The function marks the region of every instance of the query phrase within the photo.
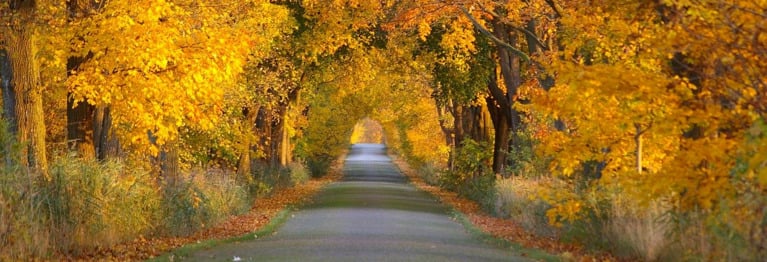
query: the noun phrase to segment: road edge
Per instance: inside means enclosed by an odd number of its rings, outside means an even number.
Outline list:
[[[288,203],[274,215],[268,218],[270,221],[252,232],[247,233],[224,238],[208,239],[194,243],[188,243],[169,250],[155,257],[144,260],[149,262],[174,261],[178,258],[184,258],[197,251],[213,248],[220,245],[234,242],[252,240],[268,236],[274,233],[290,218],[292,214],[310,201],[312,197],[328,185],[339,180],[343,175],[343,166],[347,153],[345,152],[334,161],[330,172],[327,175],[320,178],[312,179],[322,183],[313,192],[304,197],[298,198],[296,202]]]
[[[501,236],[497,236],[489,232],[482,230],[479,226],[475,225],[472,221],[461,209],[445,199],[444,195],[452,193],[447,192],[443,189],[435,186],[428,185],[409,165],[403,158],[391,152],[387,152],[393,163],[401,173],[408,178],[408,182],[419,190],[427,193],[431,195],[441,203],[450,209],[450,214],[455,221],[461,224],[468,233],[474,238],[486,243],[500,247],[510,249],[514,252],[518,253],[520,256],[540,261],[554,262],[561,261],[570,261],[573,260],[566,255],[559,255],[551,253],[544,249],[532,247],[526,247],[520,244],[506,239]],[[462,207],[464,209],[468,209],[472,210],[479,207]]]

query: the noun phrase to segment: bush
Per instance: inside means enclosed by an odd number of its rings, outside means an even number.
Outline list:
[[[254,179],[252,184],[250,184],[250,194],[255,197],[269,195],[276,189],[290,187],[292,184],[290,170],[286,168],[278,167],[272,167],[268,165],[260,163],[254,163],[254,168],[252,170]]]
[[[679,244],[675,248],[679,251],[668,254],[670,258],[678,260],[695,260],[758,261],[767,256],[767,207],[767,194],[747,189],[737,192],[743,196],[738,199],[723,200],[720,204],[722,208],[715,211],[696,210],[683,212],[677,211],[671,212],[673,224],[673,242]]]
[[[440,181],[440,173],[441,171],[431,163],[427,163],[420,166],[419,171],[418,173],[425,182],[430,185],[439,185]]]
[[[305,166],[300,162],[296,161],[289,164],[287,167],[289,169],[291,185],[294,186],[306,183],[310,178],[309,172]]]
[[[490,164],[492,160],[492,151],[488,143],[482,143],[467,139],[462,143],[462,147],[455,150],[454,157],[453,169],[441,176],[440,185],[443,187],[456,192],[461,196],[476,201],[486,210],[492,210],[495,200],[495,192],[494,188],[495,176],[490,168]]]
[[[604,222],[606,230],[605,238],[611,243],[609,249],[616,255],[624,257],[639,258],[645,261],[655,261],[659,259],[667,249],[671,243],[670,234],[670,228],[667,220],[661,218],[669,208],[659,202],[653,203],[649,207],[641,209],[637,207],[637,203],[627,203],[618,201],[614,201],[611,210],[609,220]]]
[[[607,251],[616,256],[631,259],[639,259],[646,261],[667,260],[670,252],[679,252],[673,248],[670,236],[671,230],[669,222],[666,218],[669,208],[665,203],[658,201],[644,205],[620,193],[604,189],[600,189],[607,192],[580,192],[584,205],[579,218],[575,220],[567,221],[562,229],[565,240],[578,242],[593,250]],[[682,258],[679,257],[670,261],[675,261]]]
[[[233,174],[211,173],[193,172],[173,180],[169,180],[164,187],[163,211],[164,215],[164,224],[166,233],[174,235],[187,235],[201,229],[217,223],[231,215],[242,213],[248,210],[251,203],[247,187],[237,184]]]
[[[311,176],[317,178],[325,176],[327,174],[334,159],[331,155],[319,155],[307,159],[307,165],[311,174]]]

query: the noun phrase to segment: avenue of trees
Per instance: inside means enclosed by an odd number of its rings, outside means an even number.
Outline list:
[[[568,0],[331,0],[218,0],[8,0],[0,2],[0,81],[2,96],[2,173],[0,207],[0,250],[13,250],[10,256],[43,255],[50,251],[24,248],[39,234],[62,235],[49,243],[57,253],[91,247],[87,244],[55,242],[87,231],[71,221],[80,215],[68,201],[66,186],[87,169],[114,181],[115,190],[153,192],[158,202],[136,221],[102,220],[101,228],[138,224],[131,232],[114,232],[110,244],[162,229],[174,234],[180,231],[156,221],[158,215],[172,218],[174,203],[186,203],[194,210],[215,199],[182,185],[195,185],[194,170],[222,170],[204,176],[227,176],[243,188],[243,195],[257,194],[274,185],[265,182],[266,173],[306,167],[313,176],[322,176],[344,151],[358,121],[377,121],[383,128],[382,140],[414,165],[438,170],[434,182],[478,201],[491,210],[499,193],[495,182],[516,178],[540,188],[529,195],[545,205],[544,220],[563,231],[628,210],[626,216],[638,216],[657,209],[669,235],[695,234],[684,249],[697,258],[755,259],[767,254],[767,137],[767,32],[767,1],[673,0],[578,1]],[[659,255],[646,250],[632,255],[657,260]],[[25,234],[14,230],[26,225],[41,232]],[[70,234],[46,228],[69,224]],[[100,189],[82,199],[106,195],[107,189]],[[107,201],[91,210],[106,210]],[[116,164],[121,171],[107,171]]]

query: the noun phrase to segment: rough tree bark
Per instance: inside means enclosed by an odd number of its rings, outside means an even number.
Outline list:
[[[4,107],[13,107],[13,118],[8,119],[11,126],[11,130],[22,147],[21,152],[20,164],[29,168],[34,173],[47,176],[47,169],[48,165],[46,153],[44,113],[42,103],[42,88],[39,82],[38,66],[35,59],[36,51],[34,29],[35,1],[26,1],[16,1],[11,7],[18,19],[18,23],[2,28],[0,34],[5,45],[10,73],[10,79],[2,81],[8,81],[8,92],[3,92],[3,101],[9,103]]]
[[[177,180],[180,171],[179,166],[180,158],[179,160],[178,146],[177,142],[172,142],[166,144],[162,146],[162,150],[159,155],[160,169],[160,173],[167,183],[175,183]]]
[[[93,141],[94,151],[98,160],[104,160],[110,158],[119,156],[121,153],[121,149],[119,141],[112,132],[112,122],[111,109],[108,105],[96,108],[93,114]]]

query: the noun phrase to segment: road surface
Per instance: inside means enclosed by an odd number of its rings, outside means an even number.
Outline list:
[[[447,207],[441,204],[432,196],[411,186],[387,156],[385,146],[378,144],[357,144],[352,146],[344,164],[344,176],[342,181],[330,184],[314,197],[314,202],[295,212],[274,235],[249,241],[226,244],[194,253],[184,260],[197,261],[412,261],[528,261],[508,250],[483,243],[467,233],[462,225],[452,220]]]

